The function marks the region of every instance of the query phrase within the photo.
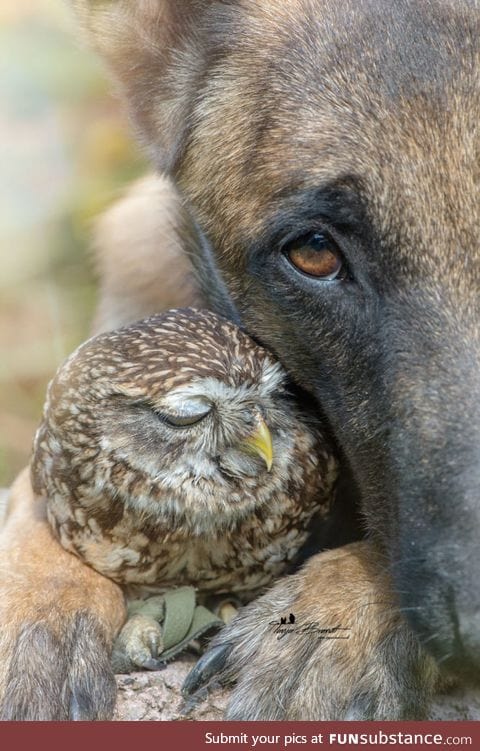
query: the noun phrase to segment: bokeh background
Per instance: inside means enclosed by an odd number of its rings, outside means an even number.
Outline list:
[[[66,0],[0,0],[0,486],[9,484],[19,469],[27,463],[33,435],[40,418],[46,387],[58,364],[87,336],[95,300],[94,264],[88,250],[93,219],[121,193],[122,189],[145,169],[142,157],[133,144],[125,116],[113,96],[100,63],[80,42]]]

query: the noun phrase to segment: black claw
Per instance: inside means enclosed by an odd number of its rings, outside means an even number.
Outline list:
[[[186,697],[191,696],[208,683],[213,676],[222,671],[233,647],[229,642],[212,648],[205,653],[198,661],[185,680],[182,689],[182,694]]]
[[[76,679],[74,684],[69,691],[71,691],[68,706],[68,719],[75,721],[90,721],[107,720],[112,717],[116,701],[116,684],[113,674],[105,674],[93,678],[93,680]]]
[[[83,694],[79,695],[75,692],[73,692],[70,700],[69,715],[69,719],[73,721],[91,721],[96,719],[96,713],[87,698]]]
[[[141,661],[139,660],[136,666],[146,670],[153,671],[159,671],[165,669],[167,664],[166,662],[152,657]]]
[[[364,694],[354,696],[345,714],[344,720],[349,721],[366,721],[371,720],[375,717],[374,704],[374,699],[368,695]]]

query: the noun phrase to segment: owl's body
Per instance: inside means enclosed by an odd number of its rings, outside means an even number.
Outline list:
[[[202,594],[235,593],[239,599],[246,602],[285,572],[307,538],[309,525],[314,515],[322,511],[322,498],[303,507],[285,493],[281,491],[276,498],[274,507],[262,512],[253,512],[244,520],[223,531],[207,535],[191,536],[185,530],[173,529],[167,523],[149,524],[132,510],[124,513],[121,520],[108,530],[97,522],[93,513],[86,524],[82,522],[89,513],[87,506],[78,505],[65,521],[65,514],[58,501],[50,507],[49,517],[64,547],[78,555],[95,569],[126,587],[130,595],[141,597],[148,593],[162,592],[172,587],[192,585]]]
[[[84,344],[62,366],[50,386],[42,424],[36,436],[32,469],[34,490],[47,498],[49,519],[63,546],[101,573],[123,585],[128,592],[140,596],[183,585],[194,585],[201,594],[235,593],[243,601],[250,599],[284,573],[306,540],[313,518],[328,513],[337,466],[314,416],[304,410],[285,388],[285,373],[273,357],[232,324],[208,312],[187,310],[170,312],[97,337]]]

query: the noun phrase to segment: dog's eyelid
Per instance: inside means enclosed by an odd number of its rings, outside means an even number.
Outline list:
[[[262,234],[256,241],[256,253],[262,255],[273,250],[281,249],[287,244],[311,232],[328,232],[341,247],[343,239],[364,236],[367,224],[367,213],[360,193],[350,188],[340,188],[334,184],[317,189],[310,189],[291,196],[283,205],[277,206],[276,214],[271,217]]]
[[[306,227],[304,226],[280,239],[278,243],[278,248],[282,253],[289,246],[311,236],[318,235],[323,235],[326,237],[331,237],[337,246],[341,246],[336,236],[337,234],[333,228],[331,229],[326,222],[318,221]]]
[[[365,220],[361,223],[353,220],[348,222],[346,216],[338,215],[337,216],[322,214],[318,212],[305,214],[301,211],[297,217],[284,216],[276,223],[272,223],[266,232],[260,237],[252,250],[252,255],[257,256],[269,255],[273,252],[283,252],[286,246],[310,234],[329,234],[342,250],[344,245],[363,237],[366,229]]]

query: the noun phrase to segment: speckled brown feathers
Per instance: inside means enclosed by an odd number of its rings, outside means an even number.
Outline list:
[[[47,498],[49,518],[63,546],[100,572],[125,586],[149,592],[191,583],[202,592],[235,592],[246,601],[288,569],[306,540],[313,518],[328,514],[337,464],[315,418],[304,410],[286,390],[285,373],[269,354],[232,324],[210,312],[185,310],[169,312],[97,337],[84,344],[62,365],[50,386],[42,424],[36,436],[32,470],[35,492]],[[273,465],[270,472],[260,458],[242,450],[243,443],[256,430],[257,420],[265,421],[273,443]],[[197,424],[171,427],[168,415],[197,405],[209,403],[211,412]]]

